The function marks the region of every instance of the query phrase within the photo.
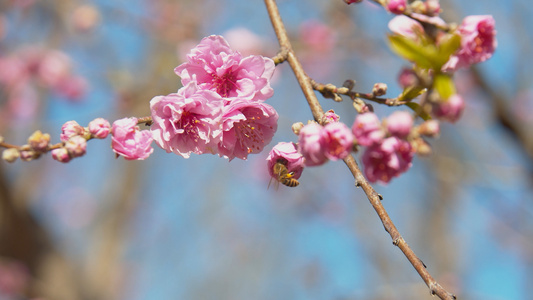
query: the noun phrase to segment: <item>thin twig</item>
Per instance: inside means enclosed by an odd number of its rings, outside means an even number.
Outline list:
[[[354,158],[350,154],[344,161],[352,173],[356,181],[356,185],[361,187],[381,220],[386,230],[390,235],[394,244],[401,250],[419,274],[429,288],[432,295],[436,295],[441,299],[457,299],[454,295],[448,292],[433,279],[422,262],[408,245],[400,234],[388,215],[377,193],[363,175]],[[300,85],[310,107],[315,120],[319,122],[323,114],[323,110],[319,103],[312,86],[310,78],[306,74],[303,69],[293,50],[283,23],[275,0],[265,0],[265,2],[273,27],[278,39],[281,49],[287,51],[287,59]]]

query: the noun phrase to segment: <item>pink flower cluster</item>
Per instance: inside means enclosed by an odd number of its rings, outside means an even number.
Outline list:
[[[64,123],[61,129],[62,131],[60,136],[63,146],[52,150],[51,153],[54,160],[65,163],[69,162],[73,158],[80,157],[86,154],[87,140],[92,138],[103,139],[107,137],[110,131],[110,125],[108,121],[102,118],[97,118],[89,123],[88,127],[83,127],[75,121],[68,121]]]
[[[337,160],[345,158],[351,152],[353,145],[353,136],[349,128],[344,123],[338,122],[333,122],[323,126],[313,122],[306,125],[300,130],[299,135],[298,149],[305,159],[305,166],[316,166],[321,165],[330,160]]]
[[[278,114],[272,107],[264,102],[274,94],[269,82],[273,74],[275,65],[272,59],[257,55],[244,57],[237,51],[232,50],[222,36],[213,35],[203,39],[187,56],[187,61],[175,68],[176,74],[180,76],[183,86],[177,93],[154,97],[150,102],[152,121],[151,131],[156,144],[168,152],[172,152],[186,158],[192,153],[201,154],[210,153],[231,159],[236,157],[245,160],[249,154],[261,152],[266,144],[270,142],[277,129]]]
[[[413,126],[413,119],[409,113],[402,111],[397,111],[392,114],[384,121],[385,125],[383,125],[375,114],[370,112],[358,115],[355,120],[352,129],[353,134],[358,144],[367,147],[363,153],[362,160],[364,167],[364,172],[369,181],[387,183],[394,177],[398,176],[410,168],[414,153],[410,143],[407,140]]]

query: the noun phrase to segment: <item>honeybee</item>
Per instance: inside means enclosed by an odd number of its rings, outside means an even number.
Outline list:
[[[278,178],[270,178],[276,180],[280,183],[286,186],[291,187],[295,187],[299,185],[299,183],[297,179],[293,178],[294,174],[294,172],[288,172],[288,169],[286,165],[287,162],[281,159],[274,164],[273,169],[272,168],[273,172],[277,177]],[[270,182],[269,185],[270,187]]]

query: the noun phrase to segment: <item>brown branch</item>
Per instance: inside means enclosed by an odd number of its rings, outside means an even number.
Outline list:
[[[394,245],[398,246],[419,274],[429,288],[432,295],[436,295],[442,299],[457,299],[454,295],[448,292],[433,279],[422,262],[404,240],[388,215],[380,200],[380,197],[363,175],[354,158],[350,154],[344,161],[352,173],[356,181],[356,185],[361,187],[375,210],[383,224],[386,231],[390,234]],[[280,53],[287,51],[287,59],[300,85],[310,107],[315,120],[319,122],[323,114],[323,110],[319,103],[312,86],[310,78],[306,74],[303,69],[293,50],[288,37],[278,9],[275,0],[265,0],[265,2],[272,24],[282,50]]]

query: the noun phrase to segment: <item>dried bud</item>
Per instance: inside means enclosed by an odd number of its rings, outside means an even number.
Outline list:
[[[296,122],[298,123],[294,123],[291,128],[292,128],[292,131],[297,135],[299,135],[301,128],[305,127],[303,126],[305,125],[301,122]]]
[[[438,137],[440,133],[440,126],[438,121],[436,120],[428,120],[421,124],[418,128],[418,133],[425,136],[432,137]]]
[[[346,80],[343,84],[343,87],[348,88],[350,90],[351,90],[355,87],[356,81],[352,79],[350,79]]]
[[[44,152],[47,150],[50,140],[50,135],[46,133],[44,135],[40,130],[36,130],[28,139],[28,143],[30,147],[34,150],[38,152]]]
[[[15,161],[16,161],[16,159],[20,157],[20,153],[18,149],[14,148],[9,148],[5,150],[4,150],[2,154],[2,159],[6,161],[7,162],[11,163]]]
[[[70,161],[71,159],[71,158],[66,148],[59,148],[51,151],[51,152],[53,159],[63,163],[66,163]]]
[[[386,94],[387,90],[387,85],[384,83],[376,83],[373,88],[372,93],[374,96],[381,96]]]

